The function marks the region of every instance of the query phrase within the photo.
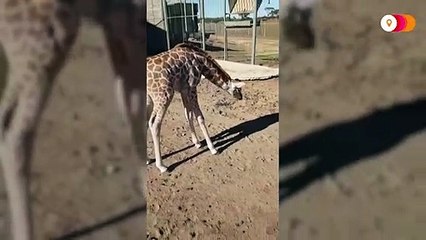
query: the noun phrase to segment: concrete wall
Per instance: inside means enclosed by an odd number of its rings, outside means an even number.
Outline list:
[[[148,56],[154,55],[161,52],[167,50],[166,33],[164,30],[164,26],[161,0],[147,0],[147,19],[148,23],[147,28],[147,52]]]
[[[163,0],[147,0],[147,21],[155,26],[160,27],[158,28],[164,29],[163,16],[161,5],[162,5],[161,2]]]
[[[162,4],[162,0],[147,0],[147,9],[148,33],[147,37],[148,51],[148,55],[152,55],[167,50],[167,45],[166,34],[164,30],[164,26]],[[169,34],[171,47],[178,43],[182,42],[186,38],[184,28],[184,18],[174,18],[169,20]],[[183,16],[183,8],[182,3],[178,0],[167,0],[169,17],[178,16]],[[186,5],[188,30],[189,33],[196,31],[197,25],[190,16],[192,13],[192,6],[188,0]],[[194,2],[194,14],[198,14],[198,4]],[[199,21],[195,18],[195,22]]]

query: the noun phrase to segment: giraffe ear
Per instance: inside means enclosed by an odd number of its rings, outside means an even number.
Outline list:
[[[237,81],[239,82],[236,81],[232,83],[234,84],[233,85],[237,88],[241,88],[246,85],[245,84],[244,82]]]

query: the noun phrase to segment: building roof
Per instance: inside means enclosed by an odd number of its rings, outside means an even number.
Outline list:
[[[169,5],[173,4],[184,3],[185,1],[185,0],[167,0],[167,4]],[[191,0],[186,0],[186,2],[188,4],[192,3],[191,2]],[[195,2],[198,0],[193,0],[194,4],[198,4],[198,2]]]
[[[233,14],[246,13],[252,13],[254,9],[254,3],[253,5],[254,0],[228,0],[229,4],[229,8],[231,13]],[[262,0],[257,0],[257,10],[258,10],[262,2]]]

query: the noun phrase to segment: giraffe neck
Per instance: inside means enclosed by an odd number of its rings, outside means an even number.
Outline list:
[[[200,48],[193,44],[188,42],[184,42],[176,45],[175,44],[174,48],[170,51],[175,52],[179,55],[183,54],[184,56],[193,55],[189,58],[195,58],[200,65],[199,68],[200,72],[204,77],[217,86],[227,91],[231,82],[231,78],[215,60],[206,52]],[[161,54],[156,56],[160,57]]]
[[[231,81],[231,78],[216,61],[210,56],[203,52],[202,53],[201,62],[202,66],[201,70],[201,74],[207,79],[215,85],[220,88],[224,90],[229,90]]]

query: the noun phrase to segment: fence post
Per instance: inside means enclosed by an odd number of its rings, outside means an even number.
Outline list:
[[[227,36],[226,19],[226,4],[227,0],[224,0],[224,11],[223,26],[224,24],[223,28],[224,34],[223,32],[224,36],[224,60],[227,60],[227,44],[228,46],[227,40]]]
[[[167,48],[169,51],[170,47],[170,42],[169,29],[168,22],[167,5],[167,1],[165,0],[163,0],[161,5],[163,10],[162,13],[163,11],[164,28],[164,29],[166,33]]]
[[[205,15],[204,0],[200,0],[200,11],[201,23],[202,39],[202,49],[204,50],[206,49],[205,42]]]
[[[253,9],[254,7],[253,14],[253,23],[252,40],[252,47],[251,64],[255,65],[256,49],[257,28],[257,0],[253,0]]]

